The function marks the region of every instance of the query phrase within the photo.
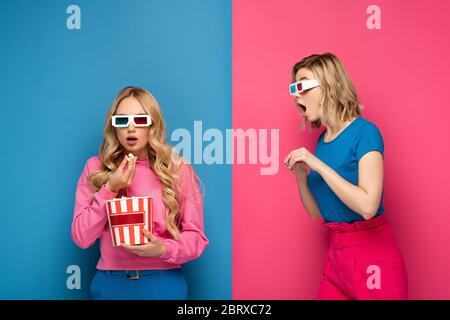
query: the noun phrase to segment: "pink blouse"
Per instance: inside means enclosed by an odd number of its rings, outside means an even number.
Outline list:
[[[127,195],[123,189],[118,193],[109,192],[104,186],[92,196],[93,192],[87,180],[88,175],[101,167],[101,161],[97,156],[93,156],[86,163],[77,186],[73,221],[72,226],[72,239],[80,247],[84,249],[93,245],[98,238],[100,238],[100,251],[101,255],[96,269],[105,270],[143,270],[179,268],[181,264],[197,258],[201,255],[209,242],[204,232],[203,201],[198,184],[193,175],[193,168],[189,165],[181,165],[179,185],[181,192],[179,197],[182,231],[180,238],[176,240],[169,233],[165,224],[165,216],[166,208],[162,199],[162,187],[155,173],[148,165],[147,159],[137,160],[135,176],[131,184],[128,188],[128,196],[153,196],[153,234],[161,238],[166,248],[165,253],[159,257],[140,257],[121,247],[113,247],[109,228],[105,201]]]

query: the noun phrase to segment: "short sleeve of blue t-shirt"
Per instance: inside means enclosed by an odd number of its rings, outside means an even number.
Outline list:
[[[367,153],[371,151],[379,151],[384,156],[384,145],[383,140],[381,134],[379,130],[376,126],[369,122],[368,121],[358,133],[356,141],[356,157],[358,161]]]
[[[357,117],[336,137],[332,140],[328,142],[324,141],[324,131],[319,137],[314,154],[317,157],[335,171],[342,177],[354,185],[358,185],[358,164],[361,158],[370,151],[379,151],[384,156],[384,145],[382,136],[378,128],[372,123],[361,117]],[[307,181],[309,189],[314,196],[318,205],[323,218],[327,222],[350,222],[365,220],[362,216],[352,210],[343,203],[329,187],[321,176],[317,172],[310,170]],[[381,215],[384,211],[382,203],[383,194],[376,215]]]

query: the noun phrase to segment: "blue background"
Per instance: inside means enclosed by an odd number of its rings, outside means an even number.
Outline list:
[[[2,123],[0,127],[2,180],[1,187],[2,199],[0,245],[2,260],[0,267],[0,299],[89,299],[89,287],[99,255],[98,244],[86,250],[75,247],[70,235],[76,184],[86,161],[90,156],[98,154],[106,113],[116,94],[123,86],[136,85],[148,89],[160,103],[167,126],[167,139],[175,128],[185,128],[193,132],[193,120],[203,120],[203,129],[218,128],[223,132],[231,126],[231,1],[209,0],[168,1],[0,1],[0,79]],[[231,165],[194,165],[205,186],[205,230],[211,243],[200,258],[183,266],[187,276],[192,299],[231,299]],[[81,267],[82,290],[69,290],[66,286],[68,265],[77,265]],[[68,30],[66,8],[73,3],[81,7],[81,30]]]

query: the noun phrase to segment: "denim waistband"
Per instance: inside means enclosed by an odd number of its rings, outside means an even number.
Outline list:
[[[145,277],[159,274],[165,272],[172,271],[180,268],[175,268],[173,269],[169,269],[147,270],[96,270],[105,274],[109,277],[117,277],[126,278],[130,280],[135,279],[137,280],[141,277]]]

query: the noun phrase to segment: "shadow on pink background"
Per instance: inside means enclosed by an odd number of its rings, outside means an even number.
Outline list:
[[[314,299],[318,288],[327,238],[326,230],[308,217],[300,201],[294,177],[282,165],[282,160],[290,150],[304,146],[313,152],[319,133],[323,130],[299,131],[300,119],[288,92],[292,64],[313,53],[333,52],[344,62],[365,107],[363,117],[377,124],[383,136],[385,145],[385,169],[384,202],[385,214],[392,224],[407,264],[411,299],[450,299],[450,170],[449,137],[450,49],[448,43],[450,32],[450,1],[369,1],[233,0],[233,128],[280,128],[280,167],[277,175],[262,176],[258,165],[233,165],[233,299]],[[367,6],[377,4],[381,10],[381,30],[369,30],[366,26]]]

